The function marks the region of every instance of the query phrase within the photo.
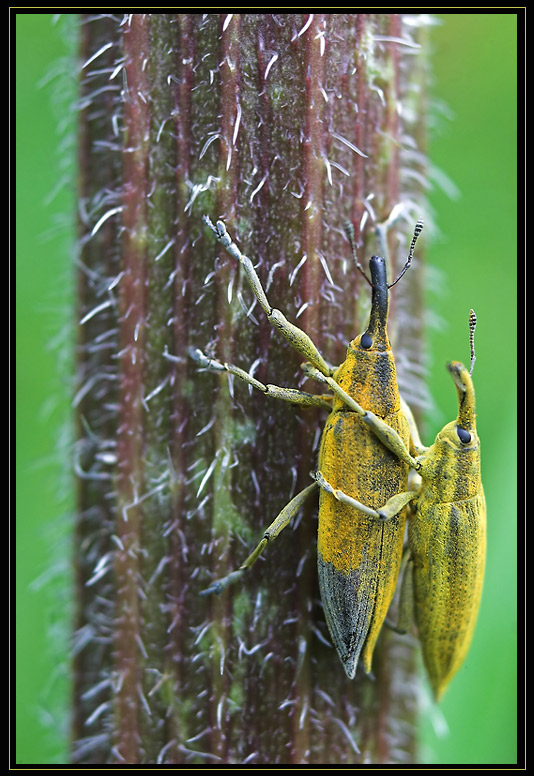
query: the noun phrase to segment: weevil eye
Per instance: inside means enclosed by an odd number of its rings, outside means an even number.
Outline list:
[[[466,430],[460,427],[457,427],[456,431],[459,438],[459,439],[463,445],[468,444],[471,440],[471,434]]]
[[[361,335],[360,344],[364,349],[369,349],[371,348],[373,344],[373,340],[371,335],[367,332]]]

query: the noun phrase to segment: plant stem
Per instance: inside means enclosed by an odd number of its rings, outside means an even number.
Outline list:
[[[186,353],[192,345],[253,372],[260,382],[302,387],[301,360],[253,302],[245,277],[203,226],[202,215],[224,219],[233,238],[254,263],[272,305],[306,331],[331,363],[341,363],[347,342],[365,328],[369,290],[352,263],[342,224],[350,218],[361,263],[379,250],[373,228],[397,210],[402,214],[386,234],[394,277],[407,248],[423,195],[426,50],[424,17],[396,14],[158,14],[80,16],[80,127],[79,175],[80,215],[78,378],[78,511],[75,548],[77,593],[73,760],[84,763],[220,765],[414,763],[417,684],[413,643],[383,629],[375,654],[373,673],[348,681],[330,643],[319,599],[315,558],[316,502],[307,504],[295,526],[287,529],[242,582],[209,599],[198,595],[208,583],[239,565],[281,508],[309,483],[325,413],[264,399],[236,382],[230,393],[227,376],[201,372]],[[402,383],[413,386],[422,348],[420,264],[393,291],[390,326]]]

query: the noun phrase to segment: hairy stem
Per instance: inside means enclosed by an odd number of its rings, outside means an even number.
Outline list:
[[[369,304],[369,289],[354,266],[342,225],[350,219],[360,262],[380,251],[374,228],[385,221],[391,278],[402,267],[424,192],[425,27],[423,17],[398,14],[158,14],[80,15],[79,221],[78,384],[76,396],[78,500],[75,556],[78,602],[76,618],[73,759],[80,763],[218,765],[408,763],[415,762],[415,659],[411,641],[383,630],[375,654],[373,673],[348,681],[330,643],[319,599],[315,554],[317,502],[310,498],[295,525],[287,528],[246,576],[217,597],[199,597],[200,590],[242,563],[280,509],[309,483],[325,411],[269,400],[236,381],[230,392],[227,373],[201,372],[187,354],[191,345],[250,371],[264,384],[303,388],[300,359],[253,301],[244,273],[214,240],[201,217],[222,218],[243,252],[251,258],[271,303],[310,335],[330,363],[341,363],[347,342],[363,329]],[[392,292],[390,334],[406,399],[420,398],[421,270],[416,264]]]

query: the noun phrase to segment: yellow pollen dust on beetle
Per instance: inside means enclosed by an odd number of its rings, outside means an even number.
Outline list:
[[[251,260],[240,252],[220,220],[214,225],[204,217],[219,242],[242,267],[259,303],[268,319],[306,360],[301,366],[306,375],[326,385],[331,393],[318,395],[262,383],[237,366],[206,357],[198,348],[190,348],[190,355],[206,370],[228,372],[267,395],[300,406],[319,406],[329,411],[320,445],[317,471],[312,474],[314,482],[294,497],[266,529],[260,542],[240,567],[210,585],[202,594],[219,593],[249,570],[265,548],[296,516],[307,497],[319,487],[318,542],[317,551],[320,591],[330,635],[349,679],[354,677],[361,656],[365,671],[370,672],[374,648],[397,586],[400,570],[403,565],[399,629],[406,630],[409,613],[413,612],[429,677],[437,700],[461,664],[469,647],[479,606],[485,555],[485,504],[480,478],[479,442],[476,434],[473,386],[470,373],[457,361],[448,366],[458,391],[459,408],[457,421],[445,426],[429,449],[422,446],[413,416],[398,392],[394,357],[387,336],[389,290],[409,268],[423,221],[416,224],[406,263],[396,280],[388,286],[385,259],[374,255],[370,261],[372,303],[367,330],[349,343],[345,360],[338,368],[329,365],[306,333],[288,321],[280,311],[271,307]],[[407,488],[410,467],[420,474],[417,490]],[[346,229],[358,269],[364,274],[353,245],[352,228]],[[410,512],[407,549],[403,549],[408,508]],[[476,318],[472,314],[471,343]]]

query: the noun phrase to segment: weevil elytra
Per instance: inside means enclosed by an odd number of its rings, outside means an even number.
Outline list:
[[[418,456],[413,460],[404,443],[378,422],[372,421],[373,432],[404,461],[418,471],[422,482],[416,490],[400,493],[377,511],[376,516],[387,521],[403,506],[410,502],[410,517],[408,523],[408,547],[401,590],[401,630],[406,631],[410,612],[414,614],[426,668],[436,700],[441,698],[448,684],[463,662],[471,642],[480,604],[484,572],[486,543],[486,507],[480,472],[480,444],[476,429],[475,394],[471,375],[475,359],[473,339],[477,316],[470,311],[471,371],[458,361],[447,364],[458,394],[458,418],[441,429],[430,448],[421,444],[415,423],[407,406],[404,412],[410,422],[412,445]],[[318,481],[322,488],[332,491],[332,484],[319,476]],[[335,496],[349,505],[353,501],[339,490]]]
[[[238,367],[208,358],[196,348],[189,352],[203,367],[217,371],[225,370],[267,395],[299,405],[319,406],[330,410],[320,445],[318,480],[293,498],[266,530],[260,543],[240,567],[202,592],[219,593],[252,566],[267,544],[287,526],[310,493],[321,483],[318,538],[318,565],[320,588],[326,619],[332,639],[348,676],[354,677],[361,652],[365,670],[369,672],[374,647],[396,587],[402,555],[407,510],[399,509],[387,522],[376,518],[376,509],[407,488],[409,465],[381,443],[369,422],[370,418],[388,428],[403,445],[410,445],[410,428],[402,410],[397,384],[395,364],[387,334],[388,303],[389,299],[385,260],[377,256],[370,258],[372,302],[369,324],[365,332],[349,344],[345,361],[337,368],[329,365],[308,336],[270,305],[252,263],[230,238],[222,221],[215,225],[206,217],[206,222],[222,245],[243,267],[257,300],[268,318],[307,361],[302,365],[307,375],[327,384],[334,396],[319,396],[292,389],[263,384]],[[416,227],[403,273],[411,262],[416,241],[423,227],[421,220]],[[339,490],[350,497],[350,504],[340,501],[333,492]]]

